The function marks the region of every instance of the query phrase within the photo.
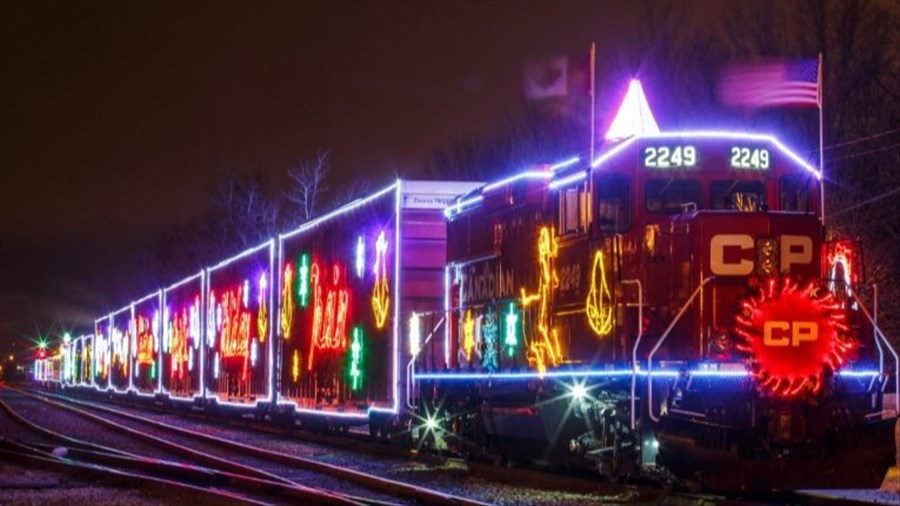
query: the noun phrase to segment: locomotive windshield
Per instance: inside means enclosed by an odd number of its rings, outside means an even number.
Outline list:
[[[656,178],[647,180],[645,188],[646,209],[650,212],[664,214],[676,214],[684,211],[686,206],[700,207],[701,201],[701,186],[699,181],[692,179],[683,179],[671,178],[665,179]]]
[[[710,205],[711,209],[746,211],[750,212],[763,210],[765,199],[765,188],[763,182],[742,180],[736,180],[713,181],[710,188]]]

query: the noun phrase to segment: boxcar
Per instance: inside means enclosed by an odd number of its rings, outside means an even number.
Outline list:
[[[474,188],[476,183],[399,181],[394,184],[278,237],[279,279],[278,351],[280,368],[276,377],[279,410],[296,413],[309,422],[326,419],[332,424],[370,423],[371,431],[387,433],[405,399],[407,344],[401,337],[401,325],[412,313],[442,306],[446,232],[442,212],[451,199]]]

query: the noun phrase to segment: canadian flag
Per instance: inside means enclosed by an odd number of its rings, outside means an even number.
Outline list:
[[[524,66],[523,81],[523,93],[526,98],[536,100],[552,97],[566,96],[568,92],[568,84],[569,65],[568,56],[562,55],[556,57],[526,62]]]

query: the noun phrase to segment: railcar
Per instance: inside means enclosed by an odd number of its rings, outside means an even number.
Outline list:
[[[162,315],[162,291],[158,290],[132,303],[131,314],[130,331],[132,336],[130,360],[131,368],[131,389],[138,396],[155,397],[160,385],[160,343]]]
[[[195,404],[202,402],[201,350],[206,342],[203,323],[201,319],[204,310],[205,272],[201,271],[163,289],[162,316],[162,328],[153,334],[160,336],[158,396],[170,402]]]
[[[270,240],[206,270],[206,343],[201,374],[204,379],[204,396],[215,406],[233,406],[244,407],[270,403],[273,395],[270,379],[273,367],[271,334],[273,309],[272,290],[272,277],[274,262],[274,240]]]
[[[448,208],[448,258],[444,337],[430,341],[414,358],[419,423],[416,432],[422,444],[436,449],[568,465],[587,465],[613,476],[659,462],[680,476],[703,480],[709,487],[731,489],[877,483],[890,460],[890,422],[896,415],[897,355],[859,299],[852,246],[825,241],[821,218],[820,172],[772,136],[727,132],[676,132],[633,136],[608,146],[592,161],[573,160],[531,170],[464,195]]]
[[[77,353],[76,358],[80,363],[80,372],[78,385],[82,387],[94,387],[94,378],[97,368],[95,364],[96,360],[94,349],[95,337],[92,333],[82,337],[79,341],[79,345],[76,349]]]
[[[307,424],[340,426],[368,423],[372,433],[386,435],[397,427],[406,396],[407,377],[400,361],[407,355],[401,324],[412,312],[441,307],[446,233],[442,212],[451,199],[476,187],[476,183],[400,181],[278,237],[279,277],[278,357],[280,366],[276,374],[278,410],[298,417]]]
[[[62,356],[56,354],[43,358],[36,359],[33,363],[33,378],[39,384],[47,387],[54,388],[60,384],[62,376]]]

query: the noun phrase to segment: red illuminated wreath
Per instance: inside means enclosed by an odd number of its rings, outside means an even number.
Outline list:
[[[833,371],[846,361],[848,355],[855,347],[855,343],[851,340],[846,322],[847,315],[830,292],[818,288],[814,282],[803,289],[789,279],[771,278],[764,283],[759,295],[742,303],[743,314],[736,316],[736,331],[744,340],[736,346],[750,356],[750,372],[764,391],[781,396],[793,396],[803,392],[819,393],[826,371]]]

